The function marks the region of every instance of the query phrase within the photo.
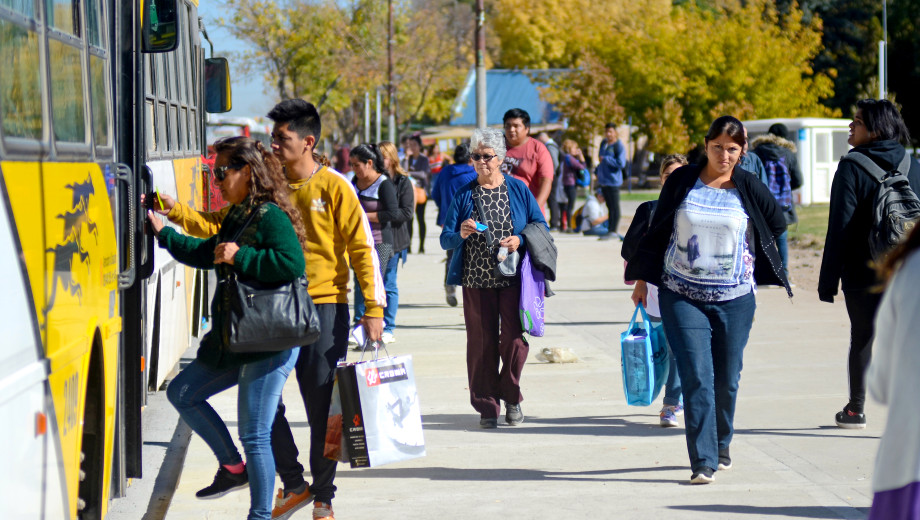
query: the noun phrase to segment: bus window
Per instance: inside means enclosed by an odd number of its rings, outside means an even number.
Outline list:
[[[90,89],[92,106],[94,138],[96,146],[109,146],[111,134],[109,124],[107,95],[106,82],[106,64],[104,58],[90,54]]]
[[[66,33],[76,36],[80,36],[79,31],[79,2],[72,0],[46,0],[46,15],[49,26]]]
[[[12,10],[29,18],[33,19],[35,18],[34,1],[30,0],[1,0],[0,4]]]
[[[9,137],[41,139],[42,130],[41,81],[37,64],[40,63],[38,39],[36,32],[26,29],[0,18],[0,59],[6,68],[6,73],[0,75],[0,109],[3,115],[2,121],[3,133]]]
[[[102,20],[101,10],[102,6],[100,0],[85,0],[85,9],[86,13],[85,22],[87,39],[90,45],[105,48],[101,26]]]
[[[169,120],[168,124],[170,137],[168,146],[170,151],[179,151],[179,145],[178,110],[176,105],[170,104],[168,113],[169,115]]]
[[[157,139],[157,144],[156,149],[161,152],[166,152],[166,147],[168,132],[167,112],[165,103],[157,103],[157,116],[156,120],[157,132],[156,131]]]
[[[192,150],[191,144],[189,140],[188,125],[188,115],[186,107],[181,107],[179,118],[179,137],[180,149],[185,150]]]
[[[146,113],[146,127],[144,130],[146,137],[146,148],[148,153],[153,153],[157,151],[155,116],[154,102],[148,99],[145,103],[147,108]]]
[[[53,39],[49,39],[49,45],[53,125],[55,137],[58,141],[76,142],[80,143],[85,142],[84,94],[81,54],[79,49]]]
[[[178,43],[178,4],[177,0],[143,0],[142,16],[142,41],[144,53],[166,52],[174,50]]]

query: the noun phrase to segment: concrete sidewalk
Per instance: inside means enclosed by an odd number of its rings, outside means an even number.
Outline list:
[[[871,502],[870,483],[875,455],[886,412],[870,402],[867,430],[842,430],[834,426],[833,415],[846,403],[848,326],[844,304],[821,304],[812,291],[799,290],[792,304],[782,290],[764,288],[757,293],[758,310],[746,354],[736,416],[732,471],[718,472],[713,486],[692,486],[682,420],[680,428],[663,429],[658,426],[659,403],[646,408],[626,407],[621,381],[618,337],[631,315],[630,288],[624,284],[619,240],[603,241],[578,235],[555,235],[560,254],[556,295],[547,301],[547,336],[531,339],[531,355],[522,377],[525,421],[520,427],[481,431],[468,399],[462,307],[447,307],[442,288],[444,256],[437,246],[437,226],[430,225],[425,255],[411,255],[399,274],[400,304],[396,337],[388,352],[413,355],[424,421],[428,456],[408,462],[359,471],[339,464],[335,510],[337,519],[437,519],[684,518],[864,518]],[[167,514],[167,519],[245,518],[249,503],[248,490],[211,501],[196,501],[194,492],[210,483],[217,468],[216,459],[199,437],[193,434],[178,487]],[[308,426],[294,378],[285,387],[284,400],[302,454],[308,450]],[[573,364],[543,364],[533,358],[543,347],[571,347],[581,360]],[[236,436],[236,392],[232,389],[210,400]],[[293,518],[310,518],[311,508],[305,508]],[[633,214],[624,202],[624,214]]]

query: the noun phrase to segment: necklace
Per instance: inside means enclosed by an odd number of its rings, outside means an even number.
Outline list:
[[[294,191],[296,191],[302,188],[308,184],[316,174],[320,168],[320,164],[316,162],[314,168],[309,177],[304,181],[295,181],[300,185],[294,186],[294,183],[289,183],[289,188]]]

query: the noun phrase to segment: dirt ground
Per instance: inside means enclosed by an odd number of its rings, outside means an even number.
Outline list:
[[[817,291],[818,282],[823,251],[823,247],[815,240],[806,238],[805,240],[790,240],[788,246],[791,281],[795,286],[793,292],[810,291]]]

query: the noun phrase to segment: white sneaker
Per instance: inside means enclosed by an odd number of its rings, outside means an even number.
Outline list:
[[[396,341],[395,337],[392,333],[384,331],[381,336],[381,339],[384,344],[388,344],[393,343]]]

